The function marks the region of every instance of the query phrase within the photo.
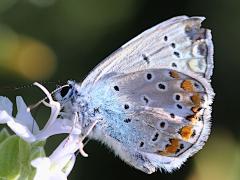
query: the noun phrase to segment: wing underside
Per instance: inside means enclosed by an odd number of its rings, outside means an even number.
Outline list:
[[[109,74],[114,74],[129,73],[146,69],[157,68],[170,68],[184,73],[185,71],[204,77],[209,80],[212,74],[213,64],[213,47],[211,33],[209,29],[201,28],[201,22],[206,18],[200,17],[195,17],[179,16],[159,24],[139,35],[124,45],[119,49],[113,53],[97,66],[83,82],[82,87],[91,87],[106,75]]]
[[[145,156],[149,158],[152,163],[156,167],[165,169],[169,171],[178,167],[189,157],[202,148],[210,132],[210,113],[212,100],[214,93],[208,81],[199,76],[190,76],[175,70],[167,69],[149,69],[146,70],[117,76],[108,80],[107,83],[111,92],[111,96],[113,97],[114,101],[118,102],[118,106],[108,107],[111,112],[119,110],[113,117],[118,117],[117,114],[124,114],[122,119],[117,119],[120,124],[125,122],[126,124],[114,130],[123,138],[123,144],[131,143],[136,149],[136,151],[141,153]],[[128,131],[120,131],[123,129],[128,129]]]

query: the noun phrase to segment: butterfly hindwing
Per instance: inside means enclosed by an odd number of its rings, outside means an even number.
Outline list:
[[[102,94],[102,98],[110,104],[108,107],[104,107],[107,113],[102,113],[103,119],[107,119],[106,124],[107,129],[104,128],[100,129],[104,132],[105,138],[108,136],[113,140],[105,142],[117,152],[121,152],[119,145],[115,150],[115,144],[120,144],[120,146],[125,148],[130,144],[127,151],[121,157],[130,164],[134,165],[133,161],[129,161],[137,154],[141,155],[146,158],[149,163],[154,165],[155,168],[162,168],[171,171],[179,166],[190,156],[194,154],[197,150],[201,149],[208,136],[210,129],[210,123],[209,116],[213,93],[210,85],[206,79],[196,76],[198,80],[175,70],[167,69],[151,69],[143,71],[139,71],[132,73],[117,76],[114,78],[105,79],[105,83],[109,86],[105,94]],[[150,169],[143,168],[146,172]],[[126,159],[124,157],[129,153]]]

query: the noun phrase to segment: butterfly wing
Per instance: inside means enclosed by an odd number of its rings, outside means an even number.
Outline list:
[[[98,129],[93,133],[94,138],[102,141],[112,148],[124,160],[131,165],[147,173],[151,173],[158,169],[164,169],[170,172],[174,169],[179,168],[182,163],[189,157],[201,149],[207,139],[210,132],[210,114],[213,95],[213,91],[208,81],[200,76],[188,75],[174,70],[166,69],[150,69],[139,71],[108,78],[102,81],[101,85],[96,87],[98,90],[98,103],[94,101],[93,106],[98,107],[103,121],[97,125]]]
[[[89,112],[93,108],[92,113],[103,120],[97,124],[91,136],[96,139],[103,141],[109,146],[124,160],[131,165],[147,173],[151,173],[158,169],[165,169],[168,171],[178,168],[186,159],[202,148],[208,136],[210,128],[210,115],[212,99],[214,93],[209,82],[212,74],[213,64],[213,48],[210,30],[199,27],[204,18],[198,17],[194,17],[180,16],[169,20],[158,25],[144,32],[123,46],[118,50],[97,66],[83,82],[81,88],[81,95],[87,97]]]
[[[174,70],[164,69],[150,69],[148,70],[140,71],[122,76],[117,78],[111,82],[119,87],[119,102],[128,104],[133,109],[129,113],[125,111],[127,118],[132,120],[133,127],[137,127],[140,131],[136,133],[138,140],[134,147],[144,156],[148,158],[151,163],[156,167],[165,169],[168,171],[179,167],[185,160],[196,152],[201,149],[207,139],[210,132],[210,115],[212,99],[214,94],[210,85],[205,79],[198,76],[184,74]]]
[[[82,87],[85,88],[91,88],[98,81],[107,75],[117,73],[128,73],[151,68],[173,68],[181,72],[188,71],[206,78],[210,79],[213,67],[213,48],[210,30],[201,28],[201,22],[206,18],[200,17],[195,17],[179,16],[166,21],[157,25],[142,33],[124,45],[119,49],[108,57],[97,66],[83,82]]]

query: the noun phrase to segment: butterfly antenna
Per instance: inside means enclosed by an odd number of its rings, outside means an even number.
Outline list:
[[[33,84],[28,84],[24,85],[15,87],[17,86],[5,86],[0,88],[0,90],[7,91],[11,90],[12,91],[19,90],[27,88],[29,88],[33,87]]]
[[[45,97],[36,103],[32,105],[31,105],[28,107],[29,111],[30,111],[36,108],[37,107],[46,100],[49,98],[46,96]],[[64,85],[59,87],[50,93],[52,95],[63,88],[68,86],[70,85],[66,84]]]
[[[0,87],[0,91],[7,91],[11,90],[12,91],[19,90],[27,88],[30,88],[34,87],[33,83],[29,84],[28,84],[17,86],[13,86],[9,85],[11,86],[6,86]],[[44,85],[48,84],[52,84],[56,85],[57,84],[61,85],[62,84],[66,84],[66,81],[63,81],[59,80],[57,81],[40,81],[39,83]]]

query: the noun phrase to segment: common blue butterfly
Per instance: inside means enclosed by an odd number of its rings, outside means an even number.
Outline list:
[[[194,154],[204,146],[210,132],[210,120],[211,106],[214,94],[210,83],[213,69],[213,45],[210,29],[201,28],[201,22],[206,18],[200,17],[195,17],[179,16],[166,21],[153,27],[134,38],[108,57],[95,68],[85,79],[82,84],[69,81],[68,86],[63,88],[56,94],[56,98],[62,105],[64,116],[71,118],[77,113],[84,134],[94,122],[98,121],[96,125],[89,135],[89,139],[95,139],[105,143],[109,147],[122,159],[129,164],[142,171],[150,174],[158,169],[163,169],[169,172],[181,166],[186,159]]]

